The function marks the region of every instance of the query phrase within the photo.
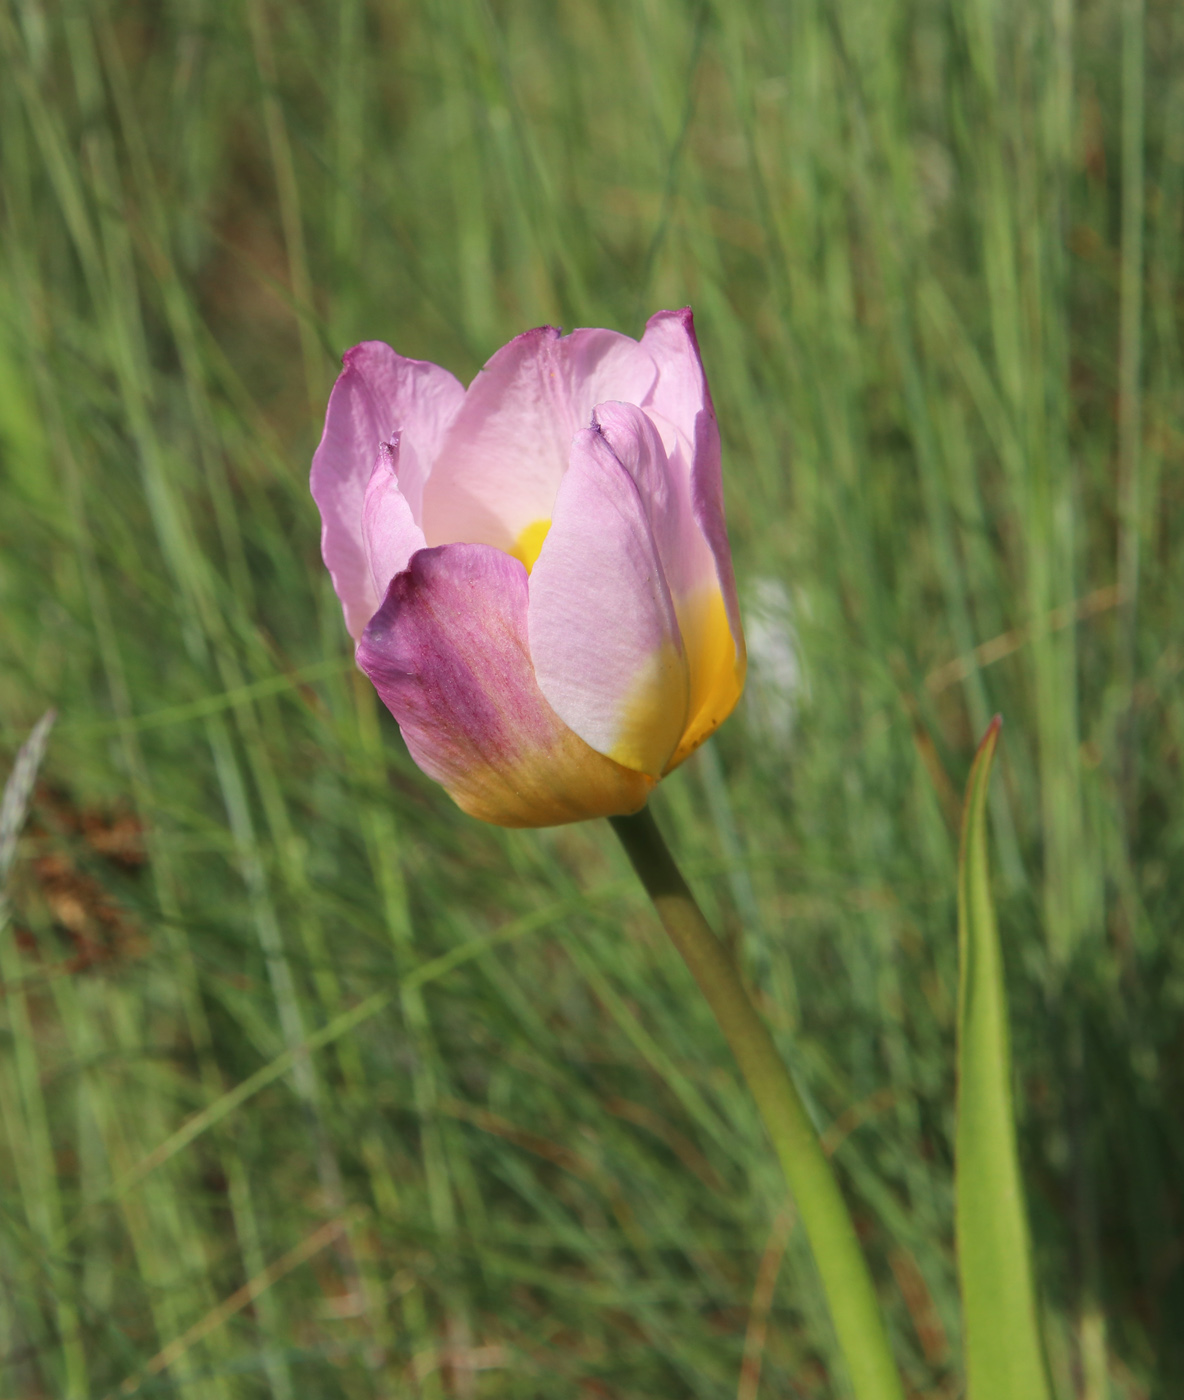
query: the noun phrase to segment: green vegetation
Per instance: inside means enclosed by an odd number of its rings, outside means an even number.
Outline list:
[[[653,806],[710,919],[725,932],[840,1167],[906,1379],[917,1394],[954,1400],[963,1385],[952,1196],[958,798],[991,713],[1006,716],[991,796],[993,881],[1010,999],[1020,1151],[1057,1400],[1168,1400],[1184,1391],[1184,945],[1181,235],[1184,230],[1184,10],[1173,3],[988,0],[336,0],[0,0],[0,777],[44,709],[60,710],[11,881],[0,956],[0,1387],[4,1397],[572,1397],[842,1397],[846,1386],[805,1240],[726,1046],[604,823],[532,834],[478,826],[417,771],[352,660],[319,550],[306,472],[341,349],[375,336],[468,377],[510,335],[544,321],[639,331],[651,309],[692,303],[724,435],[729,517],[754,657],[748,697],[715,741],[662,786]]]
[[[970,775],[960,843],[958,907],[959,945],[958,1078],[955,1159],[956,1237],[963,1325],[963,1351],[967,1396],[1008,1396],[1015,1400],[1050,1400],[1016,1137],[1009,1026],[1000,944],[991,896],[986,834],[986,817],[991,769],[1001,725],[996,717],[983,740]]]

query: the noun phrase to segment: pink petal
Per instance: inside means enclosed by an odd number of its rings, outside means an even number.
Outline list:
[[[710,547],[738,647],[742,645],[737,597],[724,515],[719,431],[689,308],[656,313],[648,323],[640,345],[649,352],[658,368],[658,379],[642,404],[662,429],[669,453],[689,474],[694,514]]]
[[[530,649],[540,689],[562,719],[591,747],[632,769],[658,777],[681,739],[687,717],[688,674],[678,625],[647,504],[637,484],[641,482],[658,515],[667,466],[659,435],[640,410],[614,404],[611,418],[613,441],[598,426],[578,433],[572,446],[571,460],[556,497],[553,522],[530,579]]]
[[[381,443],[400,434],[399,485],[414,518],[419,520],[423,487],[444,432],[463,402],[464,390],[452,374],[434,365],[401,357],[383,342],[365,342],[346,352],[343,369],[330,396],[322,439],[312,462],[311,489],[322,515],[322,554],[344,609],[348,629],[357,639],[383,596],[375,592],[363,540],[363,510],[366,491]]]
[[[715,415],[689,307],[675,311],[660,311],[650,318],[640,343],[653,359],[658,371],[657,378],[647,398],[639,402],[668,420],[689,439],[693,439],[693,425],[698,414],[704,410]]]
[[[443,784],[465,812],[505,826],[540,826],[636,811],[644,804],[654,782],[593,751],[561,721],[542,696],[533,674],[527,642],[527,576],[524,567],[504,553],[484,545],[457,544],[420,550],[392,581],[383,604],[365,629],[357,659],[398,722],[413,758],[425,772]]]
[[[655,381],[654,364],[636,341],[608,330],[578,330],[565,337],[550,326],[520,335],[493,356],[473,382],[445,440],[424,496],[423,528],[430,544],[464,541],[487,543],[512,552],[523,531],[540,521],[549,520],[575,432],[588,426],[594,404],[610,398],[640,403]]]
[[[422,530],[415,522],[409,505],[400,488],[397,469],[401,441],[396,437],[392,442],[381,444],[365,495],[362,515],[364,547],[375,597],[384,598],[392,577],[405,569],[412,555],[426,544]]]
[[[743,688],[746,654],[724,512],[719,431],[689,309],[660,312],[650,319],[641,343],[658,366],[658,379],[643,405],[663,433],[673,470],[688,482],[691,510],[698,531],[684,534],[680,561],[669,572],[690,665],[692,695],[687,730],[670,766],[676,766],[721,723],[736,703]]]
[[[692,510],[690,474],[677,459],[669,460],[659,428],[647,412],[631,404],[609,402],[600,404],[594,410],[593,423],[635,484],[656,547],[661,567],[677,608],[678,597],[707,577],[714,578],[714,562]]]

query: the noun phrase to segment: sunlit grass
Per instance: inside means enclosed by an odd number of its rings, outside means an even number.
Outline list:
[[[1182,861],[1181,231],[1184,226],[1184,26],[1175,6],[969,3],[691,4],[675,0],[123,5],[9,0],[0,13],[0,767],[51,703],[61,712],[10,891],[15,915],[0,947],[0,1394],[100,1398],[137,1376],[140,1392],[210,1396],[842,1396],[843,1379],[800,1228],[784,1236],[782,1179],[719,1036],[602,827],[506,833],[470,822],[411,764],[393,724],[352,668],[340,611],[324,576],[306,472],[340,351],[371,336],[468,377],[508,337],[542,321],[639,331],[651,310],[692,303],[724,436],[728,511],[753,653],[749,698],[713,744],[665,783],[654,805],[711,918],[733,946],[837,1156],[909,1382],[919,1394],[955,1397],[961,1385],[951,1189],[957,804],[977,739],[996,709],[1006,716],[991,811],[1027,1186],[1059,1395],[1173,1396],[1184,1383],[1184,1140],[1179,1133]]]

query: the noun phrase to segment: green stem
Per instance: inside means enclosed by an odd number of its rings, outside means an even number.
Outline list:
[[[610,819],[670,938],[686,962],[713,1011],[751,1091],[779,1157],[811,1245],[857,1400],[903,1400],[903,1390],[888,1342],[871,1277],[839,1187],[800,1096],[767,1029],[748,996],[731,959],[707,923],[679,871],[647,807],[635,815]]]

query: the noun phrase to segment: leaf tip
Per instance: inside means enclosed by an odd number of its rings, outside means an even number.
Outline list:
[[[982,760],[989,763],[995,750],[1004,721],[1001,713],[996,713],[991,720],[977,748],[973,767],[978,765]]]
[[[1003,722],[1002,714],[997,713],[990,722],[977,748],[971,767],[963,810],[959,860],[960,869],[964,864],[975,806],[983,800],[979,795],[982,784],[989,775]]]

